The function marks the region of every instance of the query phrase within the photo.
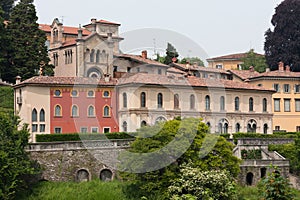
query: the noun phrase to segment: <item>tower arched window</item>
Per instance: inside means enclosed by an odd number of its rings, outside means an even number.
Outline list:
[[[247,127],[247,132],[250,133],[256,133],[257,125],[256,121],[252,119],[248,122]]]
[[[126,108],[127,108],[127,94],[125,93],[123,93],[123,107]]]
[[[179,96],[180,95],[176,94],[174,96],[174,109],[178,109],[179,107]]]
[[[223,111],[225,110],[225,98],[226,97],[222,96],[220,98],[220,110]]]
[[[190,95],[190,109],[195,109],[195,97],[192,93],[192,95]]]
[[[57,117],[62,116],[62,109],[60,105],[56,105],[55,108],[55,116]]]
[[[240,101],[239,102],[239,97],[235,97],[235,111],[239,111]]]
[[[88,116],[90,117],[94,117],[95,115],[95,110],[94,106],[90,105],[88,108]]]
[[[205,110],[208,110],[206,111],[210,110],[210,96],[207,95],[205,98]]]
[[[96,63],[99,63],[100,61],[100,50],[97,50],[96,53]]]
[[[110,115],[110,110],[109,106],[105,106],[104,109],[104,117],[109,117]]]
[[[96,50],[92,49],[90,55],[90,62],[94,62],[94,59],[95,51]]]
[[[142,92],[140,96],[140,99],[141,107],[146,107],[146,96],[145,92]]]
[[[72,115],[70,116],[74,117],[78,116],[78,107],[75,105],[73,105],[72,108],[71,113],[72,111]]]
[[[127,132],[127,122],[125,120],[122,125],[124,133],[125,132]]]
[[[253,99],[251,96],[249,99],[249,111],[253,111],[254,109],[254,104]]]
[[[235,127],[236,130],[235,131],[236,133],[240,132],[240,128],[241,128],[239,123],[237,123]]]
[[[157,98],[157,104],[158,108],[162,108],[163,106],[163,97],[162,93],[158,93]]]
[[[40,118],[40,122],[45,122],[45,113],[44,109],[41,109],[39,116]]]
[[[267,112],[267,99],[265,97],[263,100],[263,112]]]
[[[37,110],[34,108],[32,112],[32,122],[37,122]]]

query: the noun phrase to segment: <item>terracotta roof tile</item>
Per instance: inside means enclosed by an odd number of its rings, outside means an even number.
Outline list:
[[[252,72],[249,70],[228,70],[228,71],[237,76],[243,80],[250,79],[248,78],[256,77],[260,75],[260,73],[256,71],[252,71]]]
[[[209,61],[225,60],[239,60],[245,57],[246,57],[247,53],[237,53],[235,54],[231,54],[217,57],[209,58],[206,60]],[[259,56],[265,56],[262,54],[254,53]]]
[[[237,76],[243,80],[250,79],[248,80],[265,77],[274,78],[300,78],[300,72],[282,71],[278,71],[280,70],[266,72],[262,73],[256,72],[257,71],[252,72],[249,70],[228,70],[228,71]]]
[[[161,63],[157,61],[149,59],[141,58],[143,57],[139,55],[125,54],[119,54],[114,56],[121,58],[130,59],[144,64],[148,64],[161,66],[169,68],[168,67],[170,66]]]
[[[202,66],[193,65],[189,65],[189,66],[186,64],[173,63],[170,65],[186,71],[190,70],[193,71],[198,71],[209,72],[216,73],[229,74],[226,70],[222,69],[211,68]]]
[[[120,23],[111,22],[106,20],[101,19],[101,20],[96,21],[99,23],[110,24],[116,25],[120,25]]]
[[[78,33],[78,27],[75,27],[63,26],[64,33],[67,34],[77,35]],[[51,26],[47,24],[39,24],[39,28],[44,31],[47,32],[51,32]],[[85,29],[81,29],[83,30],[83,36],[89,35],[91,32]]]

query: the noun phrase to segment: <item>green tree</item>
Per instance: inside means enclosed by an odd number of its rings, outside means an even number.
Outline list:
[[[7,53],[10,45],[9,45],[10,43],[8,39],[8,35],[7,30],[5,27],[4,18],[3,19],[4,13],[0,6],[0,77],[1,79],[1,74],[4,72],[7,65]]]
[[[183,58],[180,62],[181,64],[185,64],[189,63],[192,64],[196,64],[198,66],[204,66],[204,62],[198,57],[187,57]]]
[[[3,16],[5,20],[9,20],[9,17],[12,9],[14,5],[15,0],[1,0],[0,2],[2,10],[4,11],[4,15]]]
[[[122,152],[120,159],[122,164],[120,169],[131,172],[141,171],[138,173],[122,173],[121,176],[126,179],[133,180],[135,186],[146,195],[157,192],[160,193],[165,193],[167,189],[170,185],[171,181],[179,177],[180,166],[184,163],[189,163],[190,167],[198,168],[205,171],[210,170],[220,170],[227,169],[232,177],[237,177],[239,170],[239,159],[232,155],[233,145],[221,137],[211,134],[207,134],[208,128],[200,119],[190,118],[186,118],[182,120],[176,119],[160,124],[151,127],[142,127],[137,133],[137,138],[131,145],[130,152]],[[157,166],[163,166],[156,170]],[[132,156],[133,153],[137,156]]]
[[[267,67],[265,56],[260,55],[254,52],[254,49],[250,49],[249,53],[248,51],[245,58],[244,56],[243,60],[242,58],[243,64],[241,65],[243,70],[248,70],[250,66],[253,66],[255,70],[256,71],[261,72],[265,72]]]
[[[50,60],[48,56],[47,49],[45,45],[46,40],[46,36],[44,32],[39,29],[39,24],[37,23],[37,19],[35,7],[33,4],[33,0],[21,0],[13,9],[11,14],[10,21],[7,27],[10,38],[9,39],[11,43],[12,51],[9,52],[9,65],[3,73],[2,78],[10,82],[13,82],[16,76],[20,75],[24,79],[29,78],[38,74],[40,67],[44,67],[44,71],[48,71],[48,69],[51,69],[51,65],[48,64]]]
[[[17,191],[18,191],[25,187],[26,185],[25,177],[30,174],[35,174],[35,169],[33,166],[33,162],[29,158],[27,154],[24,149],[28,142],[28,138],[29,134],[27,126],[23,126],[21,130],[17,130],[18,123],[18,119],[5,113],[0,112],[0,175],[0,199],[13,199]]]
[[[278,62],[281,61],[287,65],[291,66],[291,70],[296,71],[300,71],[300,25],[299,21],[300,17],[300,0],[285,0],[275,8],[275,13],[272,18],[271,22],[274,27],[274,30],[268,29],[265,34],[265,40],[264,47],[266,59],[268,64],[272,70],[278,69]]]
[[[172,44],[168,43],[167,44],[166,55],[165,57],[164,64],[168,65],[169,64],[173,62],[172,59],[174,58],[178,59],[177,58],[179,55],[175,48]]]

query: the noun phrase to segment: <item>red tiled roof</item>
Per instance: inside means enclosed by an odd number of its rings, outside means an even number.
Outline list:
[[[154,85],[177,86],[200,87],[219,88],[232,89],[255,90],[260,91],[264,91],[273,92],[273,90],[268,89],[250,84],[246,83],[229,80],[219,79],[199,78],[194,76],[182,77],[173,77],[164,75],[150,74],[139,73],[135,74],[128,74],[126,75],[118,81],[118,85],[124,85],[135,84],[140,85],[140,84],[144,85],[147,84]]]
[[[208,72],[217,73],[228,74],[228,72],[226,70],[222,69],[210,68],[202,66],[193,65],[189,65],[189,66],[186,64],[172,63],[171,66],[177,67],[178,69],[178,67],[187,71],[190,70],[195,71],[199,71]]]
[[[142,56],[129,54],[117,54],[119,55],[114,55],[120,58],[130,59],[136,61],[146,64],[156,65],[161,66],[168,67],[170,66],[166,65],[154,60],[142,58]]]
[[[256,77],[260,75],[260,73],[256,71],[252,71],[252,72],[249,70],[228,70],[228,71],[237,76],[243,80],[248,79],[254,77]]]
[[[84,77],[61,77],[43,76],[36,76],[21,82],[21,83],[14,86],[15,87],[19,87],[25,85],[39,85],[46,86],[65,85],[96,85],[111,86],[115,86],[117,82],[117,80],[115,79],[111,79],[109,80],[111,81],[107,82],[103,79],[92,78]]]
[[[226,55],[217,57],[209,58],[206,60],[209,61],[225,60],[239,60],[247,56],[247,52],[245,53],[239,53]],[[262,54],[254,53],[258,56],[265,56]]]
[[[101,20],[96,21],[99,23],[109,24],[116,25],[120,25],[120,23],[111,22],[106,20],[101,19]]]
[[[167,69],[167,72],[176,73],[182,74],[186,74],[187,73],[183,71],[174,67],[171,67]]]
[[[300,72],[282,71],[278,71],[280,70],[265,72],[261,73],[257,72],[256,71],[252,72],[249,70],[227,70],[230,72],[233,74],[234,74],[243,80],[250,79],[248,80],[265,77],[274,78],[300,78]]]
[[[78,33],[78,29],[80,28],[76,27],[63,26],[64,33],[67,34],[77,35]],[[39,24],[39,28],[44,31],[47,32],[51,32],[51,26],[47,24]],[[85,36],[90,34],[91,32],[85,29],[82,29],[83,32],[81,33]]]

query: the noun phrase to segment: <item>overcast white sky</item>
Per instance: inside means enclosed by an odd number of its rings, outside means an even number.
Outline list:
[[[144,36],[140,36],[135,30],[142,30],[142,32],[155,32],[162,29],[162,33],[171,33],[170,41],[176,48],[179,53],[183,56],[216,57],[216,56],[234,53],[245,52],[254,47],[256,52],[263,53],[264,38],[264,34],[267,29],[272,27],[270,21],[276,6],[282,2],[282,0],[188,0],[184,1],[172,0],[153,0],[149,1],[133,0],[108,0],[104,1],[98,0],[35,0],[34,3],[36,7],[39,19],[39,23],[51,24],[54,18],[63,18],[63,24],[67,26],[74,26],[83,25],[89,23],[91,18],[104,19],[115,22],[121,23],[120,32],[125,39],[122,43],[126,44],[126,35],[130,39],[140,40],[145,42],[144,47],[154,47],[164,49],[166,48],[166,41],[160,41],[160,34]],[[173,40],[180,40],[186,44],[183,46]],[[196,49],[195,45],[201,48],[202,53]],[[188,40],[195,44],[188,44]],[[135,34],[127,35],[133,31]],[[185,40],[180,36],[186,36]]]

